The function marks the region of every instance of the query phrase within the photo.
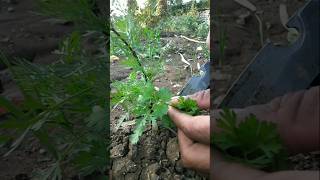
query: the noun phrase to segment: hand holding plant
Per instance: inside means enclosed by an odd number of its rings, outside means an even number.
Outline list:
[[[210,117],[207,115],[203,115],[193,116],[186,113],[180,111],[173,107],[169,107],[168,114],[172,121],[174,122],[178,129],[178,136],[179,144],[181,155],[181,159],[185,167],[192,168],[198,170],[202,172],[209,172],[210,166],[210,149],[209,145],[210,141]],[[204,109],[209,109],[210,105],[210,90],[206,90],[194,94],[185,98],[194,100],[199,108]],[[179,98],[173,98],[171,103],[174,107],[179,101]]]
[[[276,98],[270,102],[266,104],[250,106],[243,109],[234,109],[234,113],[229,110],[221,114],[215,114],[221,110],[213,111],[213,122],[212,124],[217,136],[213,136],[213,139],[216,138],[216,143],[220,143],[220,147],[234,151],[235,146],[245,146],[251,143],[251,149],[245,148],[243,152],[247,151],[247,158],[251,158],[255,156],[249,155],[249,153],[255,152],[251,150],[262,148],[265,154],[260,157],[254,161],[248,162],[248,159],[236,160],[238,163],[231,159],[229,155],[224,154],[224,156],[214,149],[213,156],[213,164],[214,170],[211,177],[217,180],[221,179],[226,180],[232,179],[247,180],[261,179],[265,180],[282,179],[292,179],[296,180],[309,179],[319,179],[319,173],[316,171],[300,171],[294,170],[278,171],[281,169],[270,169],[276,172],[266,172],[252,167],[270,165],[270,161],[275,154],[284,148],[290,153],[298,153],[315,151],[319,150],[319,101],[313,97],[319,97],[319,86],[306,90],[287,94],[281,97]],[[243,140],[234,141],[237,144],[232,144],[230,140],[232,133],[239,133],[242,132],[239,136]],[[235,113],[237,117],[237,128],[221,135],[220,133],[230,128],[235,124],[232,119],[235,119]],[[266,120],[266,122],[260,123],[249,114],[254,114],[256,118]],[[265,132],[269,133],[253,141],[257,136],[261,136]],[[279,137],[283,142],[282,147],[279,143]],[[247,135],[253,132],[257,135]],[[239,150],[237,155],[241,155],[241,150]],[[275,124],[278,127],[272,129]],[[281,158],[287,158],[287,156],[281,156]],[[246,132],[243,132],[245,126]],[[254,144],[260,144],[258,147]],[[265,158],[270,156],[269,160]],[[254,131],[250,131],[253,127]],[[268,142],[264,141],[268,138]]]

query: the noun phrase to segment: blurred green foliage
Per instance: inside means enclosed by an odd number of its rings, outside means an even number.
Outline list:
[[[11,139],[13,143],[8,142],[10,144],[10,150],[4,155],[6,156],[19,147],[22,142],[32,135],[38,139],[42,147],[46,149],[53,161],[52,166],[36,174],[35,177],[46,179],[61,179],[66,177],[67,173],[66,169],[73,170],[80,176],[92,175],[94,172],[103,177],[108,165],[108,146],[107,133],[109,128],[108,115],[108,101],[107,96],[108,88],[106,78],[108,69],[106,60],[93,57],[81,49],[81,38],[80,34],[75,32],[63,44],[60,52],[61,58],[56,63],[48,65],[37,65],[24,60],[18,59],[9,61],[2,53],[0,59],[7,65],[14,76],[14,80],[19,86],[25,98],[21,105],[17,106],[2,96],[0,104],[8,110],[10,114],[7,116],[7,120],[0,124],[0,128],[10,130],[14,135]]]
[[[0,96],[0,106],[5,108],[8,112],[6,120],[0,123],[0,128],[5,132],[11,132],[0,137],[1,144],[10,150],[3,156],[8,156],[24,142],[31,137],[35,137],[43,148],[47,150],[50,161],[47,168],[35,171],[32,179],[50,179],[61,180],[73,175],[82,178],[93,175],[97,179],[108,179],[107,172],[109,164],[109,130],[109,102],[108,93],[109,89],[108,82],[109,69],[107,60],[109,49],[107,44],[109,31],[108,16],[103,15],[98,11],[95,0],[36,0],[41,13],[71,22],[76,25],[77,31],[73,32],[61,45],[57,53],[59,57],[56,62],[49,65],[38,65],[22,59],[8,59],[5,55],[0,53],[0,60],[9,67],[15,81],[24,95],[24,100],[20,105],[16,105],[5,97]],[[94,55],[86,51],[82,42],[84,32],[98,32],[99,48],[103,50],[98,54]]]
[[[184,14],[179,16],[169,17],[160,22],[158,26],[158,29],[160,29],[164,32],[172,32],[190,36],[202,37],[200,38],[205,39],[209,31],[209,24],[198,16],[196,14],[196,16],[188,14]]]

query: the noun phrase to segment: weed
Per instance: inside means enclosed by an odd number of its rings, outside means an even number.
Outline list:
[[[156,45],[158,45],[159,39],[159,34],[147,28],[137,26],[137,22],[131,28],[135,28],[139,29],[140,34],[139,38],[145,41],[144,42],[132,41],[135,37],[133,36],[138,36],[128,25],[127,27],[126,34],[117,32],[118,30],[114,29],[114,34],[122,40],[122,45],[127,46],[121,50],[129,57],[122,63],[132,69],[132,70],[127,81],[117,81],[112,83],[113,88],[117,91],[111,95],[112,102],[111,105],[114,107],[121,106],[127,114],[134,118],[136,122],[134,131],[130,138],[130,142],[135,145],[139,140],[145,129],[149,125],[151,125],[153,129],[158,129],[158,122],[165,127],[171,128],[172,124],[171,120],[167,117],[168,105],[171,100],[172,94],[168,89],[164,88],[157,89],[152,82],[159,74],[159,67],[163,66],[161,59],[158,60],[153,58],[154,54],[158,53],[160,49],[153,45],[156,41]],[[195,108],[196,104],[191,99],[185,100],[182,97],[176,107],[182,110],[192,114],[198,113],[198,109]],[[138,56],[140,50],[146,47],[148,47],[146,56]],[[134,43],[134,50],[129,42]],[[134,19],[130,19],[130,15],[128,15],[130,20],[127,21],[134,21]],[[111,44],[111,47],[119,45]]]
[[[273,170],[285,167],[287,156],[286,151],[283,145],[277,130],[276,124],[270,122],[262,121],[258,121],[254,115],[247,116],[245,120],[241,122],[237,122],[237,118],[235,112],[229,109],[223,109],[223,111],[221,114],[221,118],[217,120],[217,127],[223,131],[219,133],[214,132],[211,139],[213,147],[218,149],[222,151],[226,157],[226,158],[252,166],[257,168],[264,169]]]
[[[128,82],[115,82],[111,85],[118,91],[112,95],[112,105],[119,104],[130,114],[136,119],[136,126],[134,131],[130,138],[131,143],[136,144],[144,131],[145,127],[150,123],[153,127],[153,128],[157,129],[157,120],[162,118],[163,116],[167,114],[168,106],[172,96],[170,91],[165,88],[160,88],[158,92],[152,83],[147,81],[142,80],[137,77],[137,72],[134,71],[130,74]]]
[[[148,125],[151,125],[153,129],[158,129],[158,122],[162,125],[166,127],[170,124],[167,114],[168,108],[172,95],[168,89],[164,88],[157,89],[153,84],[153,80],[160,74],[163,67],[163,61],[160,55],[161,50],[160,41],[160,28],[152,29],[138,22],[144,21],[133,16],[133,14],[129,13],[127,15],[121,18],[114,19],[112,23],[114,25],[111,29],[113,33],[111,35],[111,48],[116,52],[120,52],[128,58],[122,63],[132,69],[129,78],[125,81],[115,81],[112,84],[116,92],[111,95],[111,105],[114,107],[120,106],[124,109],[126,118],[129,115],[134,118],[136,122],[134,131],[130,138],[130,142],[134,144],[138,143],[140,137]],[[151,17],[155,15],[150,12],[150,9],[154,9],[155,5],[154,1],[148,1],[148,7],[143,11],[146,13],[146,17]],[[181,107],[185,106],[185,108],[190,105],[191,100],[181,101]],[[185,16],[188,18],[195,18],[191,16]],[[121,44],[117,44],[113,42],[121,42]],[[195,22],[192,20],[189,22],[184,22],[186,23]],[[196,27],[198,23],[192,26]],[[143,18],[143,14],[139,16]]]
[[[157,120],[162,118],[167,112],[169,103],[171,99],[171,92],[165,88],[156,89],[152,82],[159,74],[163,66],[162,61],[154,57],[159,53],[160,47],[160,34],[146,27],[141,27],[132,16],[130,13],[124,18],[122,19],[127,28],[122,31],[128,33],[121,33],[117,32],[122,30],[120,25],[112,28],[114,35],[122,41],[121,45],[112,43],[111,47],[115,46],[122,47],[122,50],[127,57],[123,64],[133,69],[132,70],[127,81],[117,81],[112,83],[112,86],[116,89],[115,93],[111,95],[111,105],[116,106],[120,105],[130,116],[135,118],[136,124],[133,134],[129,137],[132,144],[136,144],[143,133],[147,125],[151,124],[154,129],[158,128]],[[120,23],[116,21],[113,24],[117,25]]]

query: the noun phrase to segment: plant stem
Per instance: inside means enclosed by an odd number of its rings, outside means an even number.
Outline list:
[[[133,56],[136,60],[138,64],[141,68],[141,71],[144,77],[146,82],[148,81],[148,78],[145,71],[143,66],[139,59],[138,55],[137,54],[126,40],[112,27],[111,26],[111,31],[117,35],[120,39],[128,48],[131,52]],[[105,32],[104,33],[105,35]]]

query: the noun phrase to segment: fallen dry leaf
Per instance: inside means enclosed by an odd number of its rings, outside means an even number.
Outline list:
[[[287,29],[288,29],[286,24],[287,24],[289,18],[288,17],[287,8],[285,4],[280,4],[279,9],[279,13],[281,22],[283,26]]]
[[[254,12],[257,10],[256,6],[253,5],[250,1],[246,0],[234,0],[234,1],[243,6]]]

